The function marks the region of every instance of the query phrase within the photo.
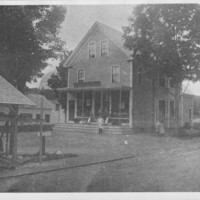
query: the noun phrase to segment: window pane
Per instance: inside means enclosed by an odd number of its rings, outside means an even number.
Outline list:
[[[95,57],[96,49],[96,44],[94,43],[89,43],[89,58]]]
[[[114,83],[119,82],[119,66],[113,66],[112,69],[112,82]]]
[[[193,119],[192,118],[192,109],[190,107],[189,112],[189,120]]]
[[[170,102],[170,117],[174,117],[175,115],[175,108],[174,101],[172,99]]]
[[[102,41],[101,44],[101,56],[107,56],[108,52],[108,48],[107,41]]]
[[[83,80],[84,80],[84,70],[80,69],[82,70],[78,70],[78,81]]]
[[[161,117],[165,117],[165,100],[159,100],[159,116]]]
[[[50,122],[50,115],[49,114],[45,114],[45,120],[46,122]]]

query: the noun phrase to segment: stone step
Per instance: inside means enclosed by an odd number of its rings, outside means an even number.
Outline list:
[[[59,131],[63,131],[67,133],[68,132],[73,133],[71,132],[78,133],[91,133],[95,134],[98,133],[98,126],[93,124],[75,124],[69,123],[71,124],[58,124],[54,127],[54,131],[58,130]],[[132,134],[133,132],[134,131],[130,128],[126,126],[104,126],[103,128],[103,132],[106,134]]]

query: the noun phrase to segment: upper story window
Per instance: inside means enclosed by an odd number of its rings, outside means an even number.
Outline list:
[[[139,67],[138,69],[137,76],[137,80],[138,84],[142,84],[142,70],[143,72],[142,67]]]
[[[118,66],[112,66],[112,83],[118,83],[120,79],[120,67]]]
[[[159,78],[158,83],[160,87],[166,87],[166,77],[161,75],[159,75]]]
[[[108,54],[108,42],[106,39],[105,41],[101,41],[101,57],[107,56]]]
[[[93,58],[96,57],[96,42],[93,42],[89,43],[88,47],[89,49],[89,58]]]
[[[85,77],[85,74],[84,69],[78,69],[77,76],[77,78],[78,82],[83,81],[84,81]]]
[[[175,88],[175,84],[172,78],[168,78],[168,87],[173,88]]]
[[[175,104],[174,100],[170,100],[170,117],[174,118],[175,116]]]

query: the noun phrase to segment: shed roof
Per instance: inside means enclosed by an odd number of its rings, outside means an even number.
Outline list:
[[[36,105],[33,102],[24,95],[11,84],[1,76],[0,77],[0,104],[17,105]]]
[[[35,108],[41,108],[41,96],[43,99],[43,109],[52,109],[52,104],[45,96],[38,94],[28,94],[27,96],[30,100],[34,102],[36,106],[32,107]]]

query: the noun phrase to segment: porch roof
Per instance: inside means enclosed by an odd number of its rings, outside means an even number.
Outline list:
[[[129,90],[132,88],[128,86],[118,85],[109,85],[107,86],[99,86],[83,87],[76,87],[78,88],[72,87],[74,88],[70,87],[72,88],[67,87],[63,88],[59,88],[56,90],[61,91],[75,92],[84,91],[95,91],[108,90],[106,91],[111,90]]]

